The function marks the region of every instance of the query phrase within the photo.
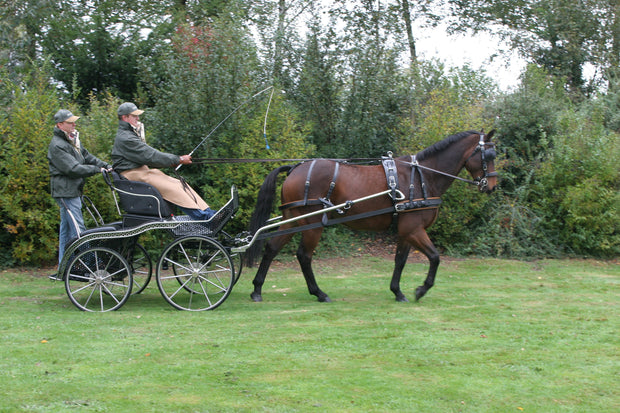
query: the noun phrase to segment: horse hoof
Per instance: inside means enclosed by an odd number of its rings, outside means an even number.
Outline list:
[[[409,302],[409,300],[403,295],[399,297],[396,297],[396,301],[399,302]]]
[[[262,295],[254,293],[251,294],[251,299],[255,302],[262,302]]]
[[[421,286],[417,288],[415,292],[416,297],[416,301],[417,301],[423,297],[426,293],[426,290]]]
[[[319,297],[318,300],[320,302],[325,302],[329,303],[332,302],[330,298],[327,296],[323,296],[325,297]]]

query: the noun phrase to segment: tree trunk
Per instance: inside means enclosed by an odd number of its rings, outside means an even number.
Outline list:
[[[417,58],[415,42],[413,35],[412,23],[411,18],[410,9],[408,0],[401,0],[401,7],[403,15],[404,22],[407,34],[408,43],[410,54],[410,59],[412,67],[417,64]]]
[[[620,73],[618,73],[620,62],[620,0],[610,0],[610,7],[613,18],[612,17],[611,38],[611,53],[609,57],[609,61],[608,88],[610,91],[618,87],[618,78]]]

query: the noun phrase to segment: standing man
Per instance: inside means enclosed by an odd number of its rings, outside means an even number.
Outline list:
[[[127,102],[120,105],[117,112],[119,121],[118,129],[111,155],[114,167],[122,175],[129,180],[146,182],[158,189],[164,199],[176,205],[191,218],[197,220],[209,220],[215,213],[197,193],[186,184],[175,178],[169,176],[155,168],[172,167],[182,164],[192,164],[190,155],[177,155],[161,152],[148,145],[145,140],[144,126],[140,121],[140,116],[144,111],[138,109],[135,104]]]
[[[111,169],[110,165],[94,156],[81,146],[79,138],[79,132],[75,130],[75,124],[79,117],[73,115],[69,110],[61,109],[54,116],[55,125],[47,156],[49,164],[51,195],[59,206],[60,210],[59,249],[59,265],[62,260],[67,243],[78,235],[78,228],[80,233],[85,230],[84,222],[82,214],[82,202],[81,198],[86,177],[94,175],[105,169]]]

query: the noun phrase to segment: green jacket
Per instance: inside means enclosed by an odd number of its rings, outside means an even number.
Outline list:
[[[53,198],[71,198],[81,196],[85,182],[85,178],[96,174],[100,172],[101,168],[110,168],[109,164],[97,158],[81,146],[79,150],[71,144],[64,132],[56,127],[54,127],[53,136],[49,145],[47,156],[49,163],[51,194]]]
[[[111,155],[112,162],[115,169],[120,172],[140,167],[144,165],[155,168],[160,168],[173,166],[180,163],[180,157],[177,155],[161,152],[153,148],[144,142],[138,135],[130,124],[124,121],[119,121],[119,124]]]

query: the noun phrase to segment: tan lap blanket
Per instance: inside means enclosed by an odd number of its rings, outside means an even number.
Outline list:
[[[125,171],[120,174],[129,180],[145,182],[155,187],[161,194],[164,199],[181,207],[187,208],[204,210],[208,207],[207,203],[188,185],[184,185],[180,180],[169,176],[157,169],[148,168],[145,164],[141,167]]]

